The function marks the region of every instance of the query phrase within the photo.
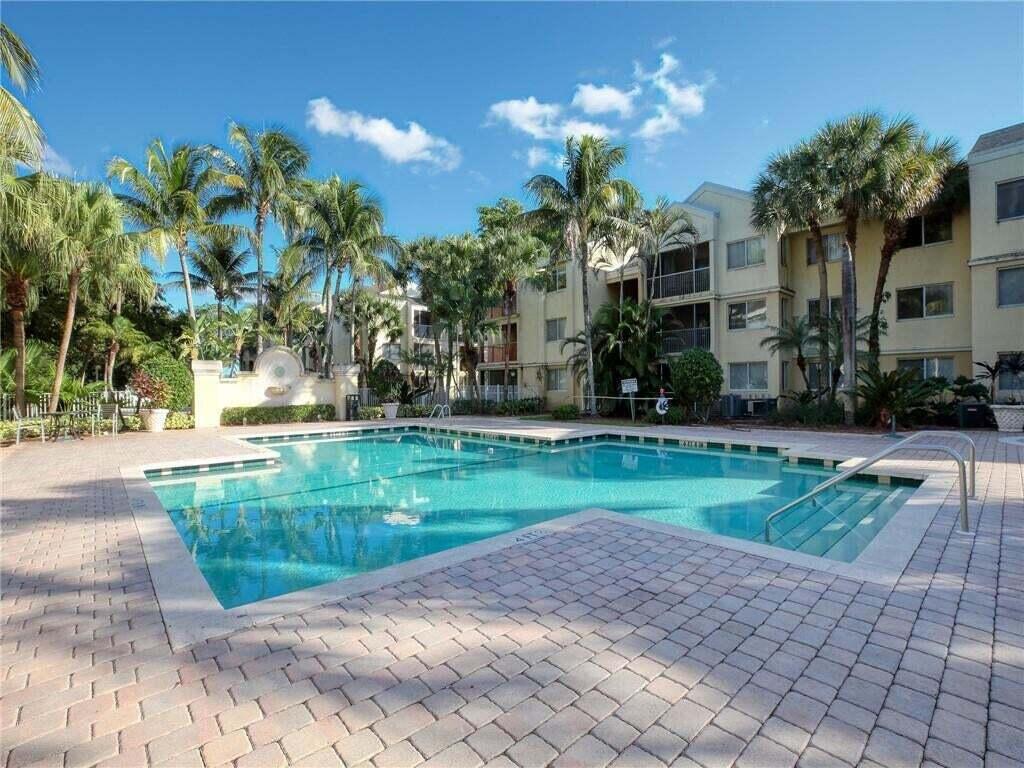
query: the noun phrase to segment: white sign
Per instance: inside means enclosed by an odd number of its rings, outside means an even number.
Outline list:
[[[638,380],[635,378],[630,378],[621,380],[621,391],[623,394],[638,393]]]

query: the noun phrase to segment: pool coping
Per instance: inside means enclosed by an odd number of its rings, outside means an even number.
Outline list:
[[[833,575],[892,587],[906,567],[956,481],[954,472],[937,469],[901,468],[898,473],[869,473],[884,485],[896,477],[923,481],[853,562],[839,562],[758,542],[647,520],[607,510],[592,508],[355,576],[228,609],[222,607],[155,493],[145,473],[160,472],[159,477],[174,476],[172,470],[205,471],[211,468],[275,464],[280,455],[252,441],[264,438],[374,434],[407,431],[410,426],[422,432],[427,425],[410,420],[383,427],[332,428],[223,437],[248,449],[249,453],[121,467],[121,473],[171,646],[176,651],[208,639],[224,636],[239,630],[445,568],[598,519],[608,520]],[[690,448],[722,444],[717,440],[639,436],[639,440],[625,428],[599,428],[551,441],[536,438],[537,442],[573,445],[619,436],[627,444]],[[812,462],[828,468],[845,469],[862,458],[811,450],[809,446],[742,439],[730,444],[775,449],[770,452],[795,464]],[[426,429],[488,439],[512,438],[498,426],[467,429],[432,427]]]

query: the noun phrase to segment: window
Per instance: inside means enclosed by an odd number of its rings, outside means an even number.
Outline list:
[[[780,257],[781,265],[785,267],[788,263],[790,245],[789,238],[784,236],[780,241]]]
[[[949,283],[928,285],[905,289],[897,290],[897,320],[926,318],[953,315],[953,284]]]
[[[841,233],[831,233],[823,236],[824,245],[827,256],[827,261],[832,262],[838,261],[842,258],[843,240]],[[807,238],[806,243],[806,250],[807,264],[816,264],[818,260],[816,244],[813,238]]]
[[[807,362],[807,373],[810,390],[818,390],[825,389],[831,386],[832,380],[831,374],[833,369],[830,365],[828,371],[826,380],[822,381],[820,362]]]
[[[807,309],[808,321],[814,325],[818,322],[819,317],[820,299],[809,299],[807,302]],[[837,317],[841,315],[842,305],[842,301],[841,297],[830,297],[829,302],[828,317]]]
[[[997,279],[998,306],[1003,307],[1024,306],[1024,266],[998,270]]]
[[[764,237],[756,237],[727,244],[727,269],[737,269],[757,265],[764,264],[765,258]]]
[[[767,390],[767,362],[751,362],[749,363],[731,363],[729,367],[729,386],[731,390]]]
[[[728,305],[729,325],[730,330],[763,328],[767,326],[766,299],[757,299]]]
[[[546,319],[545,338],[547,342],[560,341],[565,338],[566,324],[566,318]]]
[[[781,385],[781,389],[785,391],[790,389],[789,380],[789,361],[782,361],[781,366],[781,376],[780,381]]]
[[[789,299],[783,296],[780,301],[780,325],[787,322],[790,318],[790,308]]]
[[[941,211],[911,218],[907,221],[904,237],[899,248],[904,249],[952,241],[952,213],[948,211]]]
[[[387,343],[382,345],[381,352],[383,358],[395,363],[399,362],[401,355],[401,344],[397,343]]]
[[[1003,391],[1024,389],[1024,375],[1019,374],[1015,374],[1009,370],[1002,370],[999,375],[998,382],[998,389]],[[1001,361],[1008,361],[1012,358],[1014,358],[1020,353],[1002,353],[998,356]]]
[[[546,388],[550,391],[567,390],[566,368],[554,368],[546,370]]]
[[[921,379],[941,377],[951,382],[955,379],[955,370],[954,359],[950,357],[928,357],[922,358],[899,359],[897,365],[899,370],[914,370]]]
[[[554,266],[551,275],[552,280],[551,284],[552,286],[550,290],[555,291],[564,290],[567,286],[567,271],[565,263]]]
[[[1024,217],[1024,178],[1022,178],[997,184],[997,221]]]

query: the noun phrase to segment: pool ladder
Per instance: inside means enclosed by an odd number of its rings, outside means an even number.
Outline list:
[[[435,404],[428,417],[428,420],[436,418],[451,418],[451,410],[449,404]]]
[[[917,432],[818,485],[810,491],[797,499],[781,507],[766,518],[764,528],[764,542],[771,542],[770,525],[777,517],[804,503],[809,501],[816,507],[821,508],[815,497],[823,491],[861,472],[881,460],[898,451],[907,449],[908,445],[929,433]],[[957,462],[959,475],[960,521],[962,531],[969,532],[968,505],[966,499],[975,497],[976,467],[976,445],[970,437],[960,432],[950,432],[941,434],[946,437],[960,438],[968,444],[969,480],[964,455],[949,446],[937,444],[915,445],[914,449],[924,451],[933,451],[945,453]]]

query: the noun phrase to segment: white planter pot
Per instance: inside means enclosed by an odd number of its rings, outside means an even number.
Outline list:
[[[165,424],[169,410],[167,409],[142,409],[139,413],[143,425],[146,430],[152,432],[159,432],[164,430]]]
[[[997,424],[998,432],[1019,432],[1024,430],[1024,405],[1000,405],[994,404],[990,406]]]
[[[399,404],[397,403],[384,403],[383,408],[386,419],[396,419],[398,414]]]

